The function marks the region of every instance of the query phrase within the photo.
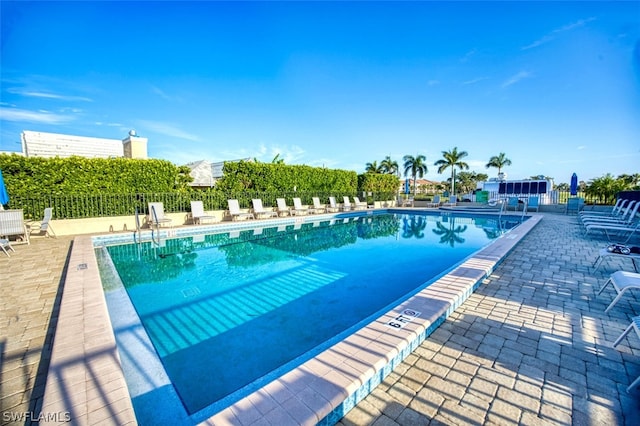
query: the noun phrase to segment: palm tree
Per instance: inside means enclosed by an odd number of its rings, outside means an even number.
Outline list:
[[[617,179],[620,180],[624,181],[625,183],[628,187],[627,189],[632,190],[640,186],[640,173],[636,173],[631,175],[627,174],[623,174],[618,176]]]
[[[451,179],[451,194],[455,194],[455,168],[466,169],[470,169],[467,163],[462,161],[462,158],[466,157],[469,154],[465,151],[460,151],[459,153],[456,146],[450,151],[442,151],[443,158],[435,162],[434,165],[439,166],[438,173],[441,173],[445,170],[450,167],[452,172]]]
[[[423,155],[418,154],[414,157],[410,155],[406,155],[403,157],[404,163],[404,172],[405,176],[408,176],[410,172],[413,178],[414,186],[414,198],[415,198],[417,187],[416,179],[418,177],[422,178],[428,171],[427,165],[425,163],[427,158]]]
[[[382,165],[378,165],[376,160],[372,162],[374,163],[367,163],[365,167],[365,172],[368,173],[374,173],[379,174],[383,172],[383,170]]]
[[[398,163],[390,158],[390,156],[386,156],[384,160],[381,161],[380,167],[382,168],[383,172],[383,173],[390,174],[394,174],[398,173],[399,169]]]
[[[485,167],[488,168],[493,167],[498,169],[498,175],[500,175],[501,171],[501,170],[504,166],[508,166],[512,164],[511,160],[507,158],[506,159],[506,154],[501,152],[498,156],[492,156],[489,161],[486,165]]]

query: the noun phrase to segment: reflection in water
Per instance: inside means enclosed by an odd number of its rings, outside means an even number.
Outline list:
[[[134,286],[141,282],[162,282],[169,278],[176,278],[184,271],[195,267],[199,251],[215,249],[224,255],[222,259],[227,265],[245,268],[288,260],[297,256],[309,256],[316,253],[355,244],[359,240],[367,240],[400,235],[404,239],[424,239],[429,220],[436,219],[433,234],[440,237],[440,243],[453,246],[465,243],[466,239],[461,236],[469,229],[463,222],[482,228],[488,238],[494,239],[501,235],[505,227],[510,228],[516,224],[503,225],[493,218],[474,219],[469,217],[439,216],[420,214],[391,214],[387,213],[342,219],[274,226],[255,230],[238,230],[227,233],[195,236],[162,240],[160,244],[148,242],[107,247],[108,251],[120,274],[123,282],[128,286]]]
[[[425,234],[424,233],[427,223],[425,216],[415,216],[413,215],[409,217],[405,215],[403,218],[403,231],[402,238],[414,238],[419,239],[424,238]]]
[[[459,235],[463,233],[467,230],[467,225],[456,225],[454,216],[450,221],[448,227],[444,226],[441,221],[436,223],[436,229],[432,230],[434,234],[440,236],[440,243],[449,244],[452,248],[456,244],[460,244],[465,242],[465,239]]]

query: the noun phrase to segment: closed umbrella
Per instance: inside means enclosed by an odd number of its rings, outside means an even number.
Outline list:
[[[578,183],[578,178],[575,172],[572,176],[571,178],[570,189],[570,195],[573,196],[577,195]]]
[[[405,181],[405,194],[409,194],[410,190],[410,182],[408,178]]]
[[[9,196],[7,192],[2,173],[1,169],[0,171],[0,210],[4,209],[4,205],[9,203]]]

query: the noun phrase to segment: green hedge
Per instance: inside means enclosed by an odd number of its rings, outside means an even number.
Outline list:
[[[144,215],[149,202],[163,202],[166,212],[189,212],[191,200],[202,200],[206,210],[227,209],[227,199],[237,198],[243,208],[251,207],[251,198],[261,198],[266,207],[276,206],[276,197],[285,198],[288,205],[292,205],[292,197],[300,197],[303,204],[312,204],[312,197],[320,197],[321,203],[326,204],[329,196],[335,196],[340,203],[343,196],[353,196],[366,191],[368,202],[394,199],[399,181],[392,175],[358,175],[354,172],[301,165],[291,165],[251,162],[239,162],[225,163],[224,176],[215,187],[204,190],[194,189],[188,186],[191,179],[185,166],[179,167],[165,160],[139,160],[119,158],[109,159],[93,159],[80,157],[54,158],[25,157],[14,155],[0,155],[0,165],[10,197],[9,208],[23,210],[27,219],[40,219],[45,207],[53,207],[54,219],[81,218],[130,215],[137,211]]]
[[[10,197],[42,195],[102,194],[162,193],[176,191],[186,191],[188,187],[187,183],[191,180],[187,169],[176,166],[169,161],[153,159],[141,160],[136,159],[114,158],[109,159],[76,157],[58,158],[25,157],[14,154],[0,154],[0,165]]]
[[[299,165],[290,165],[241,161],[225,163],[223,171],[225,176],[215,185],[217,189],[226,192],[256,191],[277,193],[292,192],[315,192],[324,193],[333,192],[337,194],[354,194],[357,190],[357,172]]]
[[[380,200],[390,200],[394,199],[399,189],[400,183],[396,175],[390,174],[366,173],[358,175],[358,192],[377,193]]]

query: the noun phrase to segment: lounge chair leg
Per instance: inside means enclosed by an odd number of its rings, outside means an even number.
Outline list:
[[[636,385],[640,384],[640,376],[630,384],[627,388],[627,393],[629,393],[633,387],[638,386]]]
[[[598,257],[594,262],[592,265],[592,266],[594,269],[593,273],[594,272],[597,271],[597,270],[602,262],[603,259],[602,256],[598,256]]]
[[[597,294],[598,295],[600,295],[606,286],[611,282],[611,278],[610,277],[600,289]]]
[[[615,348],[629,332],[633,329],[634,325],[633,321],[625,330],[616,340],[613,344],[612,347]]]
[[[607,313],[621,298],[624,295],[625,291],[623,290],[616,296],[609,306],[605,309],[604,313]]]

